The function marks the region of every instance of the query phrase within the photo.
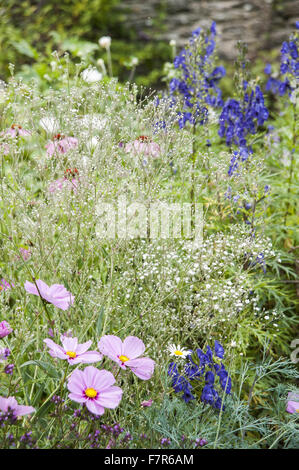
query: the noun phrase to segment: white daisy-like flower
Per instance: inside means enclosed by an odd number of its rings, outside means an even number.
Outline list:
[[[186,349],[187,348],[181,348],[181,346],[180,345],[176,346],[175,344],[171,344],[167,349],[173,356],[180,357],[184,359],[191,354],[191,351]]]

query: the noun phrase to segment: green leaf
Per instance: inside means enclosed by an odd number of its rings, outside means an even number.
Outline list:
[[[96,329],[97,334],[100,334],[102,330],[102,322],[104,314],[104,306],[102,306],[100,310],[100,311],[97,322]]]
[[[37,60],[39,56],[39,55],[36,49],[31,46],[25,39],[22,40],[18,42],[13,42],[13,45],[18,52],[29,57]]]
[[[21,368],[30,365],[36,365],[43,369],[49,376],[53,378],[58,379],[61,377],[55,367],[51,364],[44,361],[33,360],[25,362],[21,366]]]

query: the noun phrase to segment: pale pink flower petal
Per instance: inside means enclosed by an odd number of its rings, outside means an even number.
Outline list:
[[[286,409],[287,412],[292,413],[292,414],[298,412],[299,414],[299,402],[292,401],[288,401]]]
[[[9,407],[10,408],[13,409],[17,407],[18,405],[16,399],[13,397],[9,397],[7,398],[0,396],[0,410],[4,412],[7,412]]]
[[[98,370],[99,373],[94,376],[94,381],[93,383],[95,387],[100,389],[104,391],[105,390],[110,389],[110,387],[116,382],[115,378],[111,372],[104,370]]]
[[[6,413],[9,409],[13,411],[14,416],[22,416],[28,414],[30,414],[36,410],[31,406],[19,405],[14,397],[10,397],[6,398],[4,397],[0,397],[0,411]]]
[[[31,283],[28,281],[26,281],[24,285],[24,287],[27,292],[35,295],[39,295],[38,291],[35,285]]]
[[[49,352],[52,357],[57,357],[61,359],[66,359],[67,357],[63,348],[58,345],[53,341],[50,339],[44,339],[44,343],[50,348],[50,352]]]
[[[106,391],[102,391],[99,395],[97,399],[97,403],[98,403],[104,407],[113,409],[117,407],[121,399],[122,395],[122,391],[119,387],[113,386]]]
[[[88,350],[92,343],[92,340],[89,340],[89,341],[77,345],[77,349],[76,350],[77,354],[81,354],[80,355],[84,353]]]
[[[76,402],[80,403],[84,403],[86,401],[86,397],[84,396],[80,393],[81,394],[73,393],[69,393],[69,395],[68,395],[70,399]]]
[[[128,361],[126,365],[128,366],[137,377],[143,380],[149,380],[152,376],[154,371],[155,363],[152,359],[145,357],[143,358],[134,359],[129,361]]]
[[[99,377],[99,372],[100,372],[97,368],[97,373],[95,373],[94,369],[96,368],[92,366],[87,366],[84,370],[84,374],[83,381],[86,385],[86,387],[90,387],[95,388],[97,384],[96,385],[97,380]]]
[[[36,285],[27,281],[25,282],[24,287],[27,292],[36,295],[40,296],[50,303],[59,308],[63,310],[67,310],[74,301],[74,296],[69,293],[63,285],[55,284],[49,287],[48,285],[41,280],[35,280]]]
[[[102,353],[110,358],[110,359],[115,360],[118,356],[122,354],[122,342],[120,338],[116,336],[112,335],[104,335],[100,340],[98,344],[99,349]]]
[[[33,413],[34,411],[35,413],[35,408],[31,406],[19,405],[16,411],[17,412],[17,416],[21,416]]]
[[[90,400],[86,402],[86,406],[90,412],[98,416],[103,415],[105,410],[104,409],[96,400]]]
[[[286,410],[287,412],[292,413],[298,412],[299,414],[299,393],[293,392],[289,392],[288,395],[288,400]]]
[[[86,352],[81,354],[76,357],[72,362],[73,364],[86,363],[91,363],[98,362],[102,360],[102,356],[99,352],[95,351],[88,351]]]
[[[84,376],[82,371],[78,369],[76,369],[72,374],[71,376],[72,380],[69,380],[68,385],[68,389],[72,392],[76,394],[82,395],[82,386],[83,378]]]
[[[145,346],[143,342],[138,338],[134,336],[129,336],[124,340],[123,345],[123,347],[122,354],[126,356],[131,359],[134,359],[138,357],[143,354],[145,350]]]
[[[67,337],[63,335],[61,335],[61,342],[65,351],[72,351],[77,353],[78,340],[77,337]]]

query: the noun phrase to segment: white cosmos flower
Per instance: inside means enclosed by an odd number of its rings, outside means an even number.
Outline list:
[[[40,119],[39,123],[40,125],[47,133],[52,134],[56,133],[58,131],[59,127],[59,121],[53,116],[47,116],[45,117]]]
[[[88,67],[88,68],[84,70],[81,74],[82,79],[86,82],[89,83],[94,83],[99,81],[102,80],[103,76],[95,67]]]
[[[180,357],[184,359],[191,354],[191,351],[186,349],[187,348],[181,348],[181,346],[180,345],[176,346],[175,344],[171,344],[167,349],[173,356]]]

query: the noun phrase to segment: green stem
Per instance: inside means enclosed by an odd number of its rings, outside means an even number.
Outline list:
[[[294,157],[297,138],[296,127],[297,119],[297,115],[296,104],[293,104],[294,123],[293,124],[293,136],[292,147],[293,145],[292,152],[290,170],[288,181],[287,200],[287,206],[285,215],[284,220],[284,225],[286,229],[287,218],[289,214],[290,204],[291,206],[290,199],[291,187],[292,183],[292,179],[293,175],[295,158]]]

